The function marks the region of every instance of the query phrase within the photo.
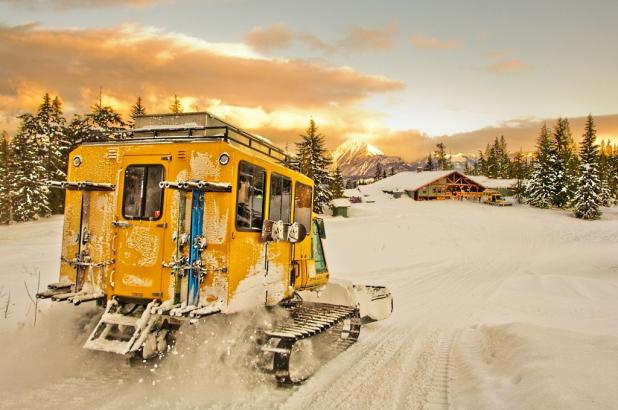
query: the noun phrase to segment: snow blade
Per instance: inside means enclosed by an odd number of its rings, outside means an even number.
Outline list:
[[[368,322],[382,320],[388,318],[391,314],[393,310],[393,301],[392,296],[388,288],[381,286],[354,284],[348,281],[331,279],[328,284],[317,292],[308,291],[300,292],[303,300],[310,301],[357,307],[360,311],[361,318],[364,322]]]

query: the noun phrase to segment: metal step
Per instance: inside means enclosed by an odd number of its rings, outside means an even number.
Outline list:
[[[124,354],[137,350],[141,347],[151,328],[156,320],[156,316],[151,314],[152,309],[156,306],[158,302],[154,300],[147,305],[139,316],[134,316],[122,313],[122,306],[117,300],[113,299],[107,302],[106,310],[99,322],[84,345],[84,348],[88,349]]]

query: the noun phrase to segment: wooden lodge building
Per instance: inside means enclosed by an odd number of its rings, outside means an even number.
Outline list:
[[[451,170],[447,171],[436,171],[402,172],[393,176],[377,182],[376,184],[383,192],[392,193],[403,191],[409,196],[415,200],[469,199],[480,199],[481,193],[487,188],[478,182],[463,174],[458,171]]]

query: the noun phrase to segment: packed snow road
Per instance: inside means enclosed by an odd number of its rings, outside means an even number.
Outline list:
[[[353,205],[350,218],[327,219],[327,258],[332,275],[362,283],[387,285],[394,295],[395,311],[389,319],[364,326],[358,343],[322,368],[304,385],[287,389],[277,388],[269,377],[252,372],[246,330],[257,319],[248,315],[213,319],[203,326],[188,329],[181,335],[178,350],[158,364],[129,365],[115,356],[84,351],[80,347],[97,316],[89,307],[54,306],[39,317],[36,328],[31,327],[32,313],[25,317],[28,302],[21,278],[36,267],[47,275],[58,258],[55,242],[60,219],[22,226],[1,227],[0,252],[11,262],[0,269],[0,284],[11,290],[15,302],[13,324],[18,311],[29,321],[18,329],[5,325],[0,340],[3,350],[0,361],[1,408],[124,408],[135,406],[150,408],[397,408],[615,408],[618,397],[614,384],[618,374],[618,210],[606,210],[602,221],[586,222],[574,219],[566,212],[531,209],[527,207],[498,208],[465,202],[414,202],[405,198],[394,200],[375,193],[376,202]],[[26,244],[25,236],[38,238],[44,231],[47,240],[38,247]]]

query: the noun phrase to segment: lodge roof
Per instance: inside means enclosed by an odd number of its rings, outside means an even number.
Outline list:
[[[452,174],[457,174],[469,179],[473,182],[484,188],[486,187],[478,182],[471,179],[458,171],[450,170],[444,171],[425,171],[419,172],[411,171],[399,173],[376,182],[372,186],[384,191],[394,191],[399,190],[414,191],[448,176]]]

